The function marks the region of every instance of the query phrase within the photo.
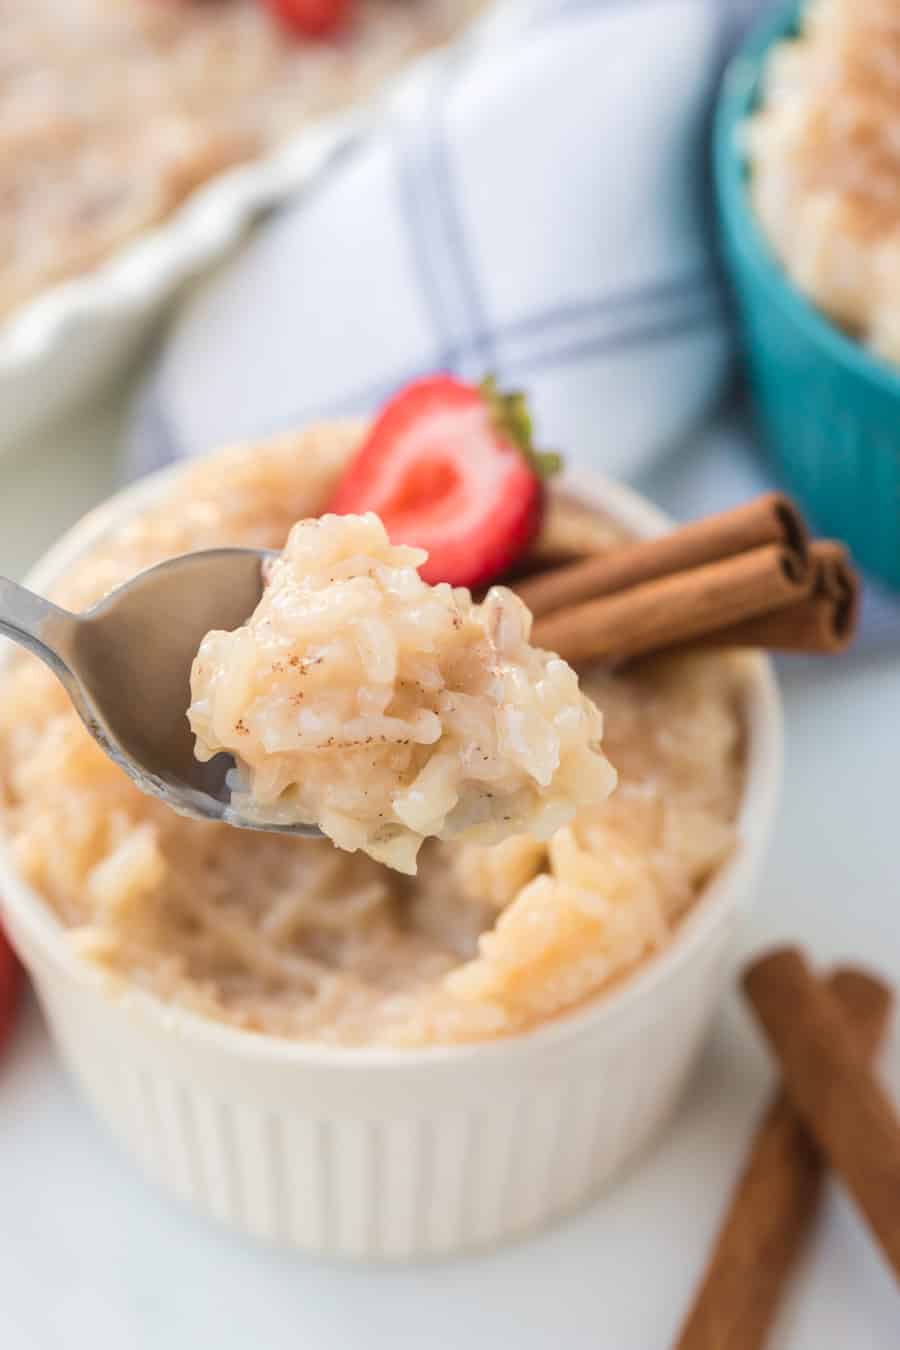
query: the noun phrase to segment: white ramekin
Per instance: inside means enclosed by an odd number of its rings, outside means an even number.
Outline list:
[[[738,848],[683,923],[671,944],[612,991],[538,1029],[497,1043],[420,1050],[336,1049],[245,1033],[171,1007],[136,989],[112,990],[108,979],[74,952],[58,919],[19,876],[0,840],[0,897],[9,934],[30,972],[60,1051],[89,1099],[139,1165],[201,1213],[252,1235],[317,1253],[381,1260],[423,1258],[487,1246],[539,1227],[579,1205],[642,1149],[668,1118],[708,1028],[730,968],[729,949],[767,845],[780,780],[781,722],[778,693],[768,661],[761,656],[747,660],[746,703],[749,755]],[[32,572],[28,584],[43,591],[104,533],[157,495],[173,475],[169,470],[119,495],[77,525]],[[577,476],[569,486],[643,535],[659,532],[667,523],[656,510],[627,490],[595,476]]]

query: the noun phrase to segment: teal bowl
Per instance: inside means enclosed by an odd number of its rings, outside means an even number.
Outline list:
[[[724,263],[733,288],[748,380],[760,436],[779,476],[799,500],[819,530],[845,540],[858,562],[895,588],[900,588],[900,371],[883,362],[829,321],[789,281],[758,226],[747,191],[747,171],[740,145],[740,128],[759,100],[763,63],[771,45],[796,31],[802,5],[794,3],[754,28],[726,70],[716,112],[714,135],[714,168],[717,210]]]

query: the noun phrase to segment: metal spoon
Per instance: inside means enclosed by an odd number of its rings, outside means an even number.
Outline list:
[[[82,720],[103,750],[130,775],[141,789],[156,796],[182,815],[224,821],[234,826],[322,837],[312,824],[268,825],[242,818],[231,806],[225,779],[234,759],[224,753],[203,764],[194,758],[192,736],[186,714],[190,701],[190,668],[203,637],[212,629],[232,630],[243,623],[257,605],[263,590],[262,564],[269,555],[266,551],[223,548],[179,556],[142,572],[82,614],[68,612],[14,582],[0,577],[0,633],[36,653],[61,680]]]

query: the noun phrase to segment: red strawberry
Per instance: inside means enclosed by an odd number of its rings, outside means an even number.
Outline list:
[[[328,38],[342,27],[350,14],[352,0],[263,0],[264,4],[287,29],[299,35],[314,38]]]
[[[22,982],[22,973],[15,955],[1,927],[0,930],[0,1049],[8,1037],[12,1026]]]
[[[427,548],[430,557],[420,570],[424,580],[471,587],[486,585],[509,569],[529,547],[541,526],[544,502],[544,478],[560,469],[559,456],[534,452],[531,439],[531,424],[523,394],[500,394],[491,378],[476,387],[445,374],[417,380],[397,394],[382,410],[340,482],[328,509],[336,514],[378,513],[394,543]]]

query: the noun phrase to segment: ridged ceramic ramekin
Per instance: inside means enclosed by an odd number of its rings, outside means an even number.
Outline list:
[[[736,297],[747,370],[761,435],[781,475],[823,532],[846,539],[858,561],[895,587],[900,587],[900,374],[832,324],[789,281],[758,226],[749,198],[740,128],[759,100],[763,67],[771,46],[795,32],[803,6],[794,2],[767,18],[754,29],[727,69],[717,109],[714,149],[717,204],[724,257]]]
[[[9,854],[0,848],[0,893],[7,930],[31,974],[58,1047],[85,1094],[138,1164],[200,1213],[255,1236],[316,1253],[381,1260],[422,1258],[489,1246],[547,1223],[579,1205],[644,1147],[667,1120],[706,1032],[729,972],[729,948],[767,845],[780,777],[780,705],[769,663],[762,656],[747,659],[744,710],[748,734],[747,774],[737,850],[685,919],[671,945],[614,990],[532,1032],[488,1044],[416,1050],[339,1049],[249,1034],[171,1007],[136,989],[116,987],[74,951],[60,922],[17,874]],[[29,584],[43,591],[110,528],[139,511],[171,479],[171,470],[124,493],[77,526],[33,571]],[[622,488],[595,478],[575,478],[570,487],[641,534],[658,532],[666,523],[653,508]]]

